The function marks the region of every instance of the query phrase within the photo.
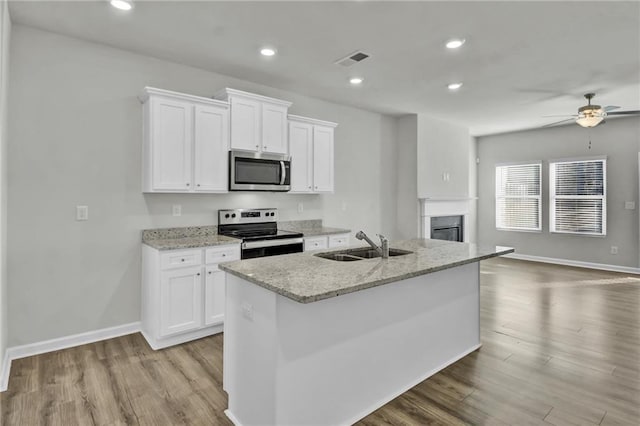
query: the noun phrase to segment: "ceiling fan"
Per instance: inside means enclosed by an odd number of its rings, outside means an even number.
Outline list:
[[[621,107],[617,106],[607,106],[603,108],[599,105],[595,105],[591,104],[591,99],[595,98],[595,93],[588,93],[583,96],[587,99],[588,104],[583,106],[578,109],[578,114],[570,115],[571,118],[564,119],[560,121],[548,124],[542,127],[548,127],[553,126],[573,120],[582,127],[594,127],[602,123],[607,116],[622,115],[635,115],[640,114],[640,110],[634,110],[610,112]],[[560,116],[547,116],[545,117],[561,117]],[[564,115],[562,117],[565,117],[569,115]]]

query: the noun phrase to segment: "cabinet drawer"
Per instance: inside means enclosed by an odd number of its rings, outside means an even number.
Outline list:
[[[205,259],[207,264],[214,264],[231,261],[238,260],[240,259],[240,245],[225,245],[206,249]]]
[[[327,237],[316,237],[304,238],[304,250],[306,251],[324,249],[328,248],[328,241]]]
[[[329,236],[329,248],[340,247],[344,247],[349,245],[350,238],[349,234],[341,234],[339,235],[333,235]]]
[[[192,266],[199,266],[202,262],[202,250],[180,250],[178,251],[172,251],[161,254],[160,262],[160,266],[163,270],[183,267]]]

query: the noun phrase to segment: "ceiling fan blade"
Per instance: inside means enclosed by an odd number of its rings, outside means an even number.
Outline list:
[[[574,115],[565,114],[561,115],[548,115],[542,116],[543,118],[558,117],[577,117],[577,115]]]
[[[541,128],[544,128],[553,126],[570,121],[574,121],[575,120],[572,116],[572,118],[570,118],[559,121],[541,126]]]
[[[606,114],[610,116],[615,115],[636,115],[640,114],[640,110],[628,110],[630,111],[626,111],[610,112]]]
[[[610,105],[605,107],[602,109],[606,112],[611,111],[615,109],[619,109],[621,107],[619,106],[612,106]]]

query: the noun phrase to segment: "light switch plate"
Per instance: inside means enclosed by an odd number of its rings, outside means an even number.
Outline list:
[[[304,206],[302,202],[299,202],[297,206],[297,209],[298,213],[303,213],[304,209]]]
[[[88,219],[88,206],[82,205],[77,205],[76,208],[76,220],[79,221],[87,221]]]
[[[175,216],[181,216],[181,205],[173,205],[172,208],[172,215]]]
[[[635,202],[633,201],[625,201],[625,209],[630,210],[634,210],[635,208]]]

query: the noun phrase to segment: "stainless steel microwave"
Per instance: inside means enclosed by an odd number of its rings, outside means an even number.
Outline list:
[[[237,150],[233,150],[229,152],[230,160],[230,170],[229,189],[233,191],[290,191],[290,157],[286,155]]]

